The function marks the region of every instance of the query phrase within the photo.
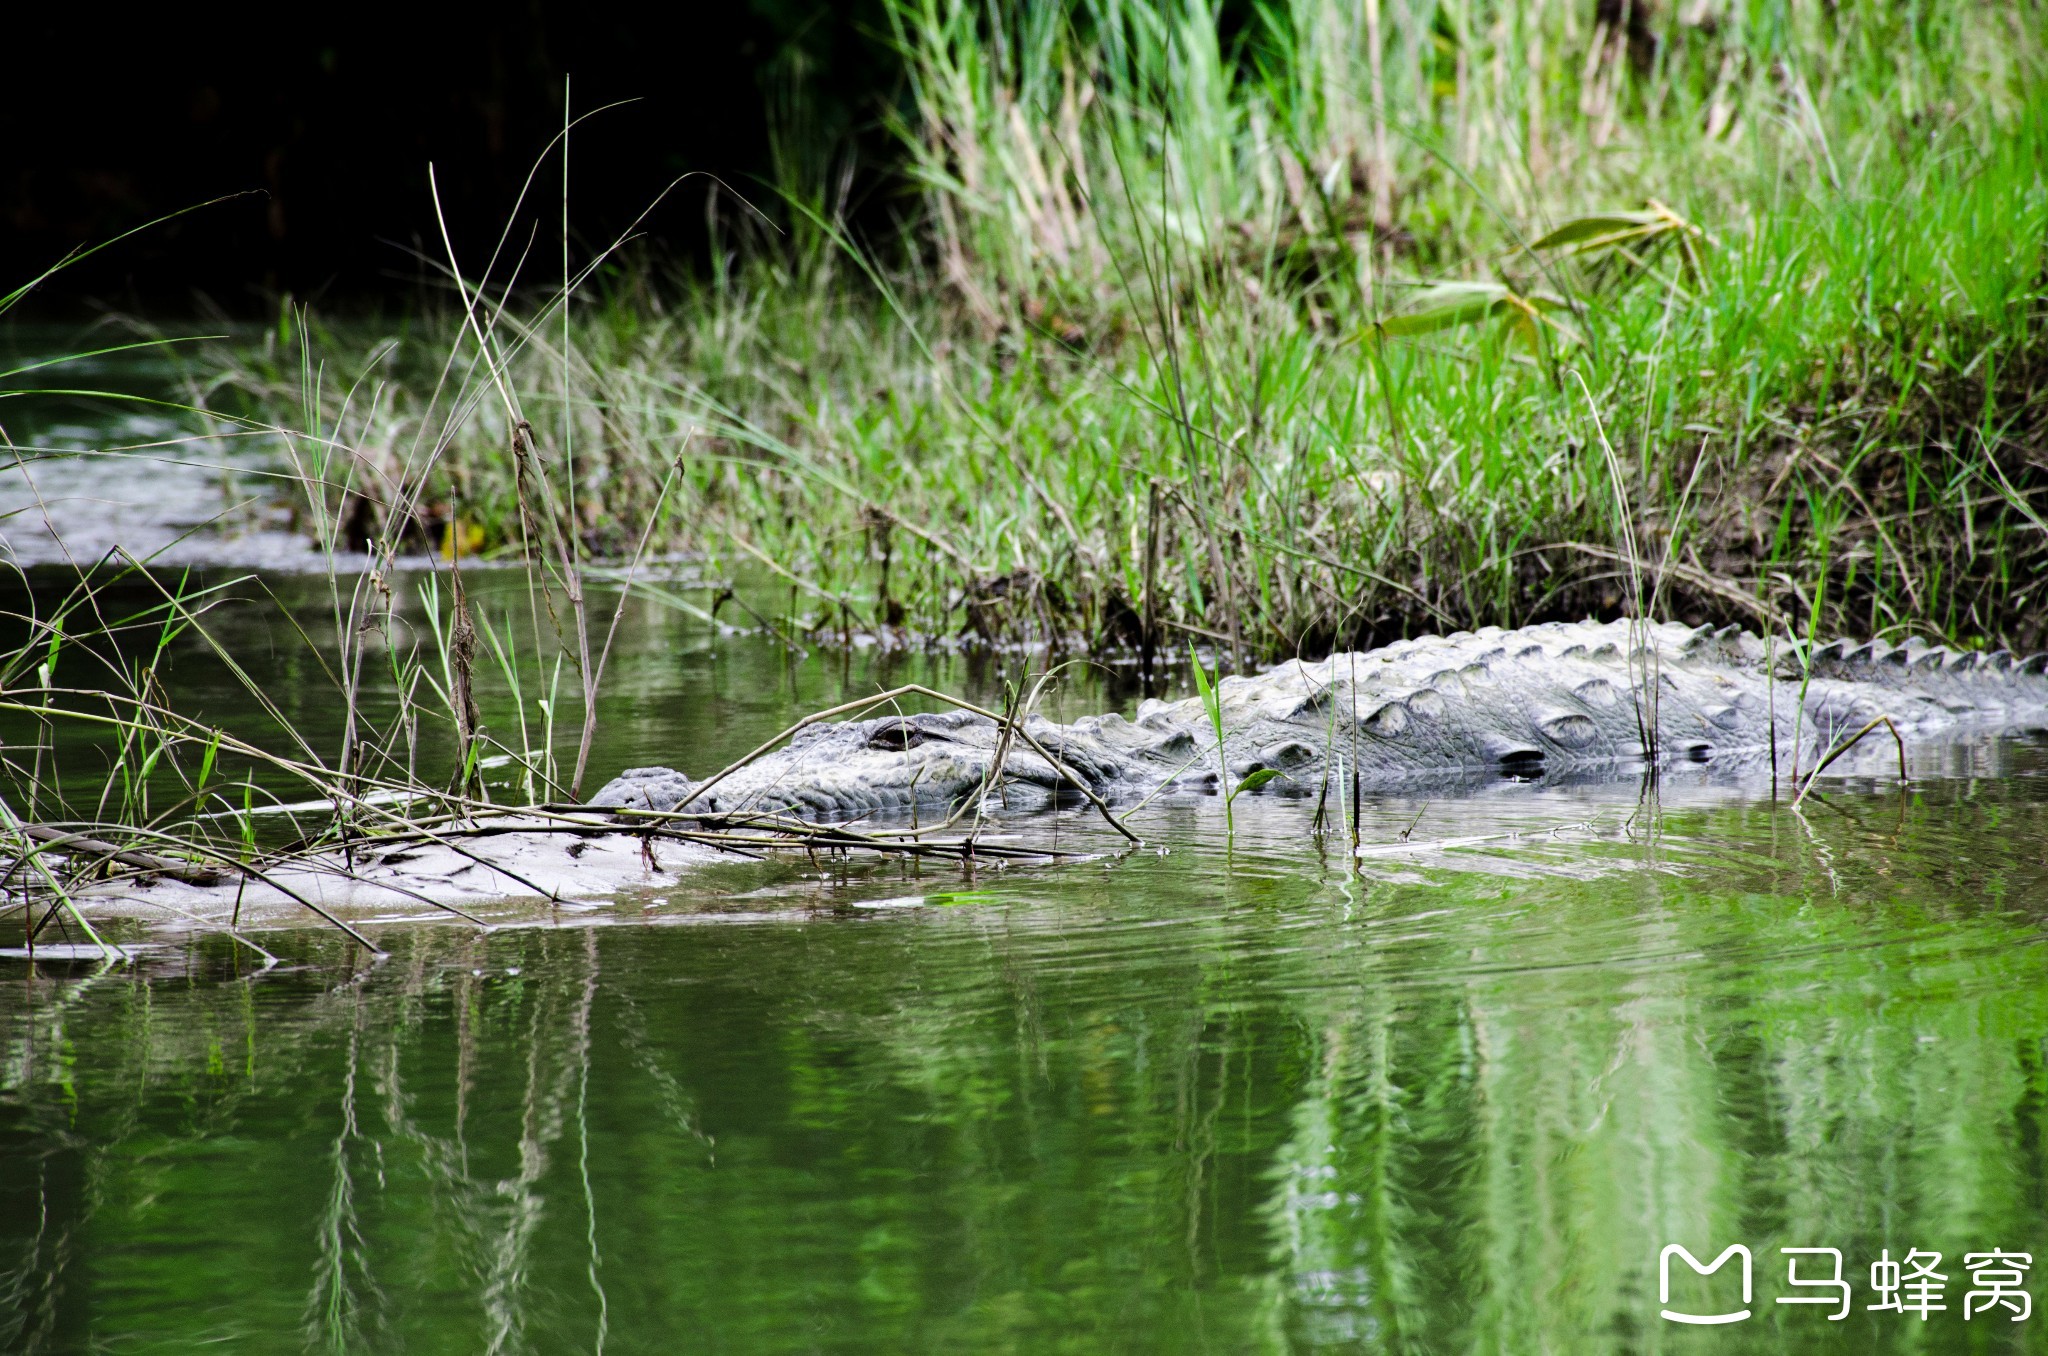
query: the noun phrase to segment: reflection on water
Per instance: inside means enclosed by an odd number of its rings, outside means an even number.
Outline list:
[[[992,874],[750,864],[560,929],[390,931],[391,958],[370,966],[315,933],[279,939],[296,963],[260,973],[223,945],[162,948],[134,972],[0,965],[0,1349],[293,1351],[1691,1351],[2040,1350],[2048,1318],[1962,1317],[1966,1251],[2048,1252],[2048,884],[2044,782],[2018,776],[1783,808],[1675,798],[1658,830],[1499,844],[1466,871],[1446,852],[1365,877],[1318,853],[1303,803],[1240,801],[1238,843],[1227,854],[1213,805],[1163,811],[1154,832],[1172,850]],[[1658,1318],[1657,1255],[1674,1242],[1703,1258],[1740,1242],[1756,1257],[1754,1317],[1722,1329],[1682,1328]],[[1551,790],[1430,810],[1415,835],[1594,820],[1616,803]],[[1884,1249],[1942,1251],[1949,1308],[1928,1319],[1869,1311],[1868,1265]],[[1782,1246],[1840,1248],[1856,1312],[1788,1305]],[[1369,806],[1366,832],[1392,840],[1420,806]],[[1671,1301],[1707,1313],[1733,1290],[1679,1282]]]
[[[304,571],[325,568],[302,534],[292,531],[283,501],[291,462],[277,438],[202,417],[191,409],[183,381],[193,346],[170,343],[138,348],[141,336],[103,325],[87,332],[0,325],[0,391],[8,416],[0,426],[0,562],[24,566],[95,562],[117,548],[168,568],[215,565]]]

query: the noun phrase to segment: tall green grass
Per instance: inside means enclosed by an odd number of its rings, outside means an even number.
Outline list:
[[[1965,643],[2040,644],[2048,544],[2043,297],[2048,201],[2042,5],[1432,3],[1275,0],[1221,17],[1210,4],[1082,0],[1063,6],[894,0],[888,11],[909,87],[893,117],[917,196],[901,242],[855,242],[814,193],[788,189],[785,236],[734,221],[731,261],[707,280],[610,267],[564,298],[532,302],[509,271],[463,276],[489,331],[453,315],[392,339],[292,323],[269,356],[228,356],[206,395],[223,409],[303,407],[308,444],[346,451],[347,467],[315,478],[331,524],[350,495],[370,536],[480,529],[486,549],[532,550],[501,379],[516,389],[561,516],[550,551],[583,562],[650,542],[781,579],[813,628],[1066,639],[1166,653],[1193,637],[1244,658],[1422,631],[1626,610],[1639,573],[1665,610],[1693,617],[1869,633],[1930,630]]]

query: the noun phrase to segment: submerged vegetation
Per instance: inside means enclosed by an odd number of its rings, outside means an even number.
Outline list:
[[[568,568],[645,549],[697,553],[715,580],[763,569],[783,578],[797,621],[815,631],[1048,640],[1172,655],[1193,638],[1237,661],[1434,630],[1619,612],[1650,603],[1692,618],[1877,636],[1922,630],[1968,645],[2041,643],[2047,484],[2048,104],[2038,3],[1914,7],[1719,0],[1680,4],[1261,3],[1227,27],[1208,4],[1017,6],[895,0],[888,11],[909,84],[892,116],[910,172],[900,240],[857,241],[841,223],[834,165],[785,167],[778,232],[726,190],[711,197],[730,246],[709,276],[676,280],[607,252],[542,287],[530,239],[574,203],[537,201],[556,170],[544,160],[495,260],[449,260],[453,306],[396,339],[289,314],[262,352],[228,356],[202,392],[215,409],[289,427],[310,528],[329,537],[532,555]]]

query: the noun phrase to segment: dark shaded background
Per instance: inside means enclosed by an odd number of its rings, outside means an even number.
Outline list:
[[[709,170],[772,208],[771,111],[810,157],[852,155],[855,214],[884,219],[891,207],[890,147],[876,114],[900,89],[878,0],[757,0],[641,7],[594,0],[583,3],[301,5],[261,12],[162,5],[142,9],[48,0],[9,13],[0,69],[0,292],[26,281],[68,251],[209,198],[255,190],[129,239],[42,287],[15,317],[64,317],[106,307],[175,314],[217,309],[239,317],[269,315],[284,292],[334,308],[387,306],[413,297],[432,270],[409,254],[417,246],[440,256],[425,167],[431,161],[466,264],[486,256],[536,155],[562,125],[565,76],[579,112],[622,98],[638,100],[580,127],[572,144],[571,227],[588,242],[607,241],[680,173]],[[647,222],[656,249],[681,259],[706,255],[706,184],[698,179],[675,194]],[[559,167],[549,167],[541,190],[545,251],[559,271]]]

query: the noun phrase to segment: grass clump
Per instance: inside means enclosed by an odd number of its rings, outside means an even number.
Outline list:
[[[916,195],[898,242],[854,242],[816,191],[790,190],[783,236],[728,213],[730,251],[711,276],[675,279],[609,262],[540,296],[502,264],[460,277],[458,307],[381,341],[293,316],[266,353],[229,356],[205,398],[295,426],[320,532],[390,540],[409,535],[547,557],[564,581],[594,559],[646,549],[694,552],[717,574],[775,574],[810,628],[1069,641],[1169,655],[1193,637],[1239,660],[1436,630],[1625,611],[1636,575],[1682,616],[1869,634],[1921,629],[1967,644],[2039,645],[2048,433],[2044,419],[2048,126],[2039,5],[1466,4],[1268,0],[1221,19],[1210,5],[1093,0],[1049,6],[894,0],[888,14],[909,84],[893,119]]]

